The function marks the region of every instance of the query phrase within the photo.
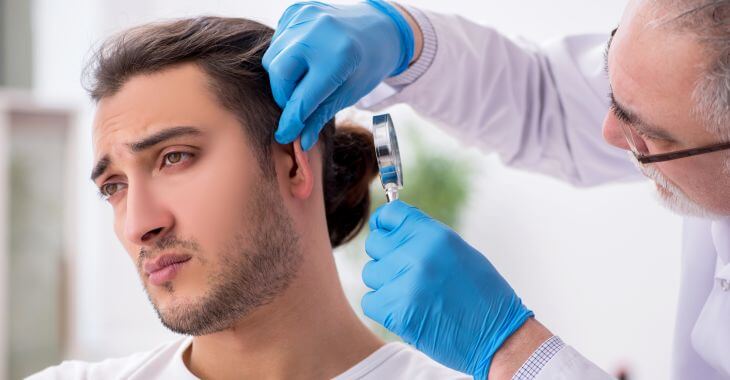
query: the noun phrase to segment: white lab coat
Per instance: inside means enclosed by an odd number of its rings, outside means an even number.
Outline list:
[[[609,35],[592,35],[568,37],[543,46],[537,46],[508,39],[492,29],[458,17],[425,12],[437,36],[437,50],[431,66],[414,82],[398,89],[383,83],[359,103],[362,108],[377,109],[396,103],[407,103],[419,113],[444,128],[466,144],[476,144],[488,152],[497,152],[505,164],[558,177],[578,186],[589,186],[641,177],[629,159],[626,152],[609,145],[602,139],[601,126],[608,109],[608,81],[604,72],[603,53]],[[730,280],[730,220],[716,221],[685,219],[681,283],[672,365],[674,379],[730,379],[730,290],[724,290]],[[572,349],[561,350],[543,369],[537,379],[602,379],[609,376]]]

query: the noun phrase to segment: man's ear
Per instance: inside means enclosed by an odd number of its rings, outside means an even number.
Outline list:
[[[291,194],[298,199],[307,199],[311,194],[313,190],[314,181],[312,169],[310,162],[310,154],[302,149],[301,144],[301,139],[297,139],[288,147],[287,151],[290,155],[291,161],[291,166],[288,175],[288,182]]]

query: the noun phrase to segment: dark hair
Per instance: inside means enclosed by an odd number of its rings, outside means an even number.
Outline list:
[[[268,75],[261,63],[263,55],[270,43],[274,30],[260,23],[242,18],[199,17],[143,25],[126,30],[103,43],[95,52],[84,73],[85,87],[94,101],[113,95],[133,76],[152,73],[184,63],[195,63],[211,78],[210,88],[222,105],[236,115],[250,140],[263,174],[272,177],[275,171],[271,157],[273,137],[281,112],[271,93]],[[335,247],[352,239],[363,227],[370,208],[369,185],[378,171],[371,132],[353,125],[335,127],[334,119],[325,123],[319,138],[323,148],[323,183],[326,214],[331,245]]]

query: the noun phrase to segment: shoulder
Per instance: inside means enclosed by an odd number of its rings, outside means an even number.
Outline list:
[[[394,353],[383,365],[390,370],[399,374],[400,378],[407,379],[419,378],[420,379],[471,379],[472,377],[460,372],[458,372],[442,365],[416,349],[403,343],[390,343],[389,346],[394,346]]]
[[[336,379],[359,379],[363,380],[388,378],[393,379],[421,379],[425,380],[436,379],[472,379],[472,377],[448,368],[438,363],[419,351],[405,344],[395,341],[384,346],[358,365]]]
[[[173,361],[179,351],[189,344],[189,338],[181,338],[161,345],[150,351],[136,353],[123,357],[106,359],[98,362],[91,362],[76,360],[67,360],[55,366],[49,367],[27,378],[27,380],[36,380],[99,379],[112,379],[129,378],[142,371],[147,367],[164,365]]]

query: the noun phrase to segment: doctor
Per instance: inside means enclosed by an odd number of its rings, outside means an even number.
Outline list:
[[[263,63],[269,72],[273,94],[283,111],[275,139],[286,144],[301,136],[305,150],[315,143],[322,124],[342,108],[355,104],[372,110],[403,101],[459,138],[497,153],[510,165],[553,175],[581,187],[632,178],[640,171],[655,182],[657,190],[667,205],[685,216],[681,287],[674,342],[673,373],[676,379],[730,379],[730,142],[730,0],[631,0],[617,29],[612,34],[573,36],[541,47],[509,40],[494,30],[459,17],[443,15],[378,0],[351,5],[298,3],[285,10]],[[544,328],[487,259],[448,228],[406,203],[396,202],[379,209],[371,218],[366,250],[372,259],[363,270],[363,281],[373,290],[361,300],[366,314],[441,363],[482,379],[602,379],[610,376]]]

